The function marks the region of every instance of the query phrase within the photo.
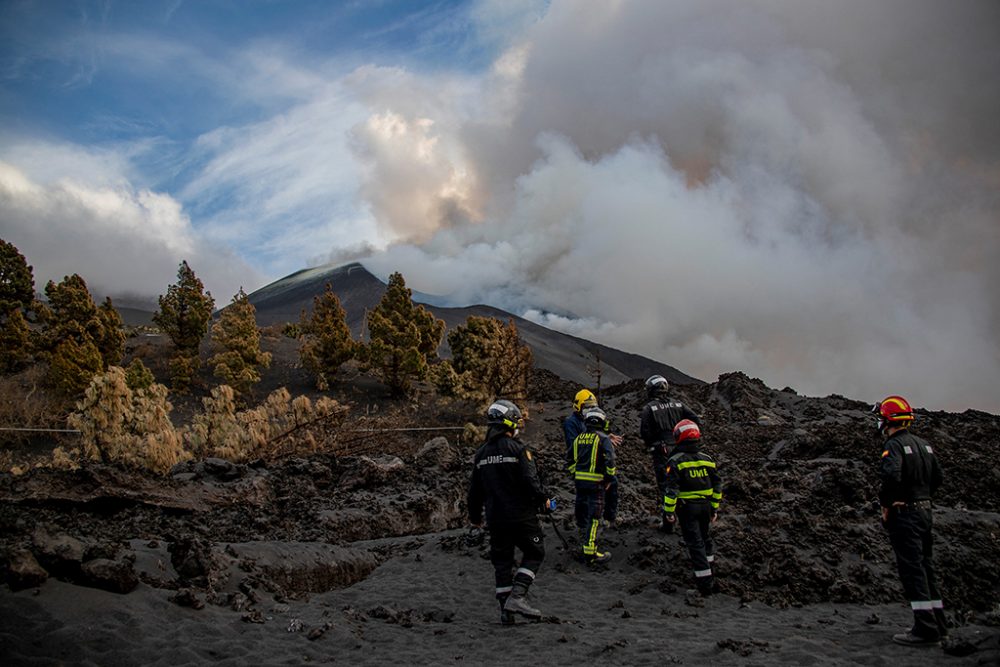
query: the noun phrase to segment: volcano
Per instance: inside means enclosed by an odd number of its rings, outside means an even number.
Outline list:
[[[667,364],[550,329],[516,315],[491,306],[481,304],[458,307],[436,306],[434,297],[414,292],[413,299],[445,322],[448,330],[465,323],[469,316],[490,317],[515,323],[523,339],[532,349],[536,368],[548,370],[567,381],[588,385],[593,384],[593,376],[587,371],[600,360],[603,384],[607,386],[656,374],[664,375],[671,383],[682,385],[696,385],[704,382]],[[255,306],[258,325],[264,327],[287,322],[298,322],[302,311],[312,311],[314,297],[321,296],[328,282],[341,301],[348,325],[356,337],[362,336],[366,312],[376,307],[387,286],[358,262],[339,266],[304,269],[261,288],[249,295],[250,302]],[[445,359],[450,355],[446,339],[442,341],[439,353]]]

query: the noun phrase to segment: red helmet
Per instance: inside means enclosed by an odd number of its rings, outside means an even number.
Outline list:
[[[689,439],[700,439],[701,435],[699,426],[693,420],[685,419],[678,422],[675,426],[673,432],[674,441],[678,444]]]
[[[907,400],[900,396],[894,395],[886,398],[874,406],[872,411],[877,414],[878,420],[879,430],[883,430],[888,427],[907,427],[914,419],[913,411]]]

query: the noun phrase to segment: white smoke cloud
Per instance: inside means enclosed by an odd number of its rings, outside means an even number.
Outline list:
[[[124,162],[110,154],[89,154],[79,148],[37,144],[12,151],[27,166],[23,169],[0,160],[0,237],[16,245],[32,266],[37,290],[42,291],[46,282],[78,272],[98,299],[106,295],[145,299],[165,292],[168,285],[176,281],[177,266],[186,259],[221,307],[247,280],[260,281],[259,274],[227,250],[206,242],[194,229],[179,203],[169,195],[132,187],[120,169]],[[30,173],[31,165],[44,163],[45,178]]]
[[[408,128],[420,127],[421,150],[408,131],[395,136],[355,135],[369,168],[363,190],[369,202],[390,201],[412,171],[426,200],[417,207],[374,206],[378,223],[416,241],[391,247],[368,262],[378,273],[401,270],[414,289],[507,307],[551,326],[662,360],[705,379],[739,368],[776,386],[789,385],[810,394],[840,393],[873,401],[896,391],[929,408],[1000,410],[996,379],[1000,374],[997,208],[1000,40],[995,40],[996,8],[985,3],[859,3],[830,10],[820,3],[676,1],[624,3],[554,2],[542,19],[519,32],[471,101],[458,106],[437,88],[395,96],[386,83],[375,118],[397,118]],[[967,106],[955,92],[974,91]]]

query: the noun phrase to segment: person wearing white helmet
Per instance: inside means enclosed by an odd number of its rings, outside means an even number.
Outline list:
[[[528,603],[527,595],[545,556],[543,533],[537,515],[541,511],[552,511],[556,505],[540,483],[532,451],[516,437],[523,423],[521,410],[509,400],[497,400],[487,410],[487,439],[474,456],[473,472],[467,500],[470,523],[475,527],[482,528],[484,507],[490,538],[490,558],[495,570],[496,598],[500,606],[502,625],[514,624],[515,614],[537,620],[542,613]],[[523,553],[520,563],[515,562],[515,547]]]
[[[640,434],[651,457],[657,486],[657,505],[661,510],[661,519],[660,530],[666,533],[673,533],[673,523],[667,521],[666,516],[662,511],[662,503],[666,479],[666,463],[674,443],[673,431],[677,423],[686,418],[701,427],[701,422],[698,416],[681,402],[669,397],[669,382],[661,375],[653,375],[646,380],[645,385],[649,400],[642,409],[640,424]]]

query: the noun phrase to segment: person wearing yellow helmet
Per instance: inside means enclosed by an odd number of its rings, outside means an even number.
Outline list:
[[[877,418],[878,428],[885,440],[879,470],[881,485],[879,496],[883,521],[896,557],[899,576],[914,617],[914,624],[908,632],[892,636],[893,642],[907,646],[931,646],[939,644],[941,638],[947,635],[947,626],[933,564],[933,536],[932,497],[943,481],[941,468],[931,446],[908,430],[914,419],[913,409],[904,397],[893,395],[876,404],[873,409]]]

